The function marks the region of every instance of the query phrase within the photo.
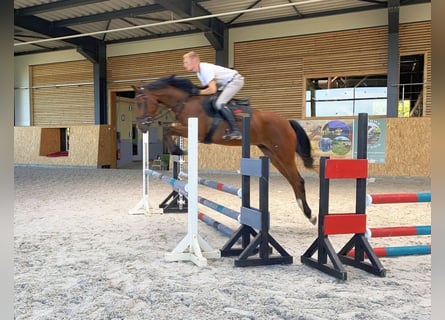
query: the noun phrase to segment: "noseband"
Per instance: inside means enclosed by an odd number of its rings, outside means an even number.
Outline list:
[[[136,100],[142,96],[143,102],[144,113],[141,115],[136,117],[137,122],[141,125],[145,125],[147,126],[154,122],[156,120],[162,117],[166,114],[166,112],[158,114],[157,116],[152,117],[148,115],[148,103],[150,102],[158,106],[159,102],[151,97],[146,95],[143,91],[143,88],[141,93],[140,93],[135,96]]]
[[[148,98],[146,94],[142,92],[143,93],[140,93],[135,96],[136,100],[136,104],[138,105],[138,98],[141,98],[142,96],[143,102],[144,113],[142,115],[136,116],[136,121],[142,125],[148,125],[152,123],[153,122],[153,118],[148,116]]]

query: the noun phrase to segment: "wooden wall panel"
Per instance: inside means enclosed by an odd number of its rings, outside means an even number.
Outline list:
[[[235,44],[235,66],[246,78],[246,86],[239,94],[249,96],[255,108],[272,110],[288,118],[304,118],[304,85],[305,77],[336,75],[345,72],[349,74],[359,74],[371,72],[386,72],[384,65],[386,60],[385,51],[386,42],[381,37],[387,32],[385,27],[371,29],[360,29],[320,34],[287,37],[239,43]],[[373,49],[369,50],[369,42],[373,42]],[[360,42],[356,44],[358,37]]]
[[[369,164],[369,171],[371,175],[378,176],[422,176],[431,177],[431,157],[432,153],[431,134],[431,117],[414,117],[412,118],[387,118],[386,157],[385,164]]]
[[[304,35],[236,43],[234,47],[235,68],[246,77],[246,83],[239,95],[249,97],[255,108],[272,110],[288,118],[304,119],[304,82],[306,78],[325,76],[346,75],[387,74],[387,26],[331,32],[320,34]],[[430,81],[431,75],[431,62],[430,58],[431,46],[431,22],[425,22],[400,25],[400,54],[417,53],[425,53],[426,71],[425,77],[426,81]],[[426,114],[430,115],[431,103],[431,90],[427,89],[425,96],[427,108]]]
[[[86,60],[74,61],[31,66],[30,70],[32,89],[31,95],[32,124],[39,126],[54,126],[80,124],[94,124],[94,97],[93,76],[93,64]]]
[[[183,55],[189,51],[194,50],[200,54],[202,61],[211,62],[215,62],[215,54],[214,49],[210,46],[198,47],[159,52],[155,52],[122,56],[110,57],[108,60],[107,67],[108,89],[119,91],[125,90],[132,91],[131,85],[139,85],[143,82],[149,82],[149,80],[174,74],[182,76],[190,74],[183,68]],[[195,76],[192,81],[196,82]],[[145,79],[144,81],[140,79]]]
[[[85,85],[77,87],[54,87],[33,89],[32,106],[33,124],[40,126],[52,126],[69,125],[94,124],[94,90],[92,85]]]
[[[87,60],[81,60],[79,61],[73,61],[35,65],[30,67],[32,68],[31,77],[33,86],[43,86],[57,84],[63,84],[87,82],[93,82],[93,64]]]

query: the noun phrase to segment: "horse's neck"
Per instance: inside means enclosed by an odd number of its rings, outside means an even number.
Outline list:
[[[188,95],[186,93],[179,90],[178,91],[174,90],[163,90],[156,93],[157,98],[162,104],[173,112],[178,117],[184,107],[184,104],[187,100]]]
[[[162,93],[158,95],[158,100],[160,101],[166,106],[172,109],[176,107],[177,105],[181,103],[187,99],[187,95],[183,94],[182,95],[178,93],[179,94],[172,94]]]

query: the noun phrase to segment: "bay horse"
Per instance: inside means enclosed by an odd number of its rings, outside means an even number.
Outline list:
[[[158,107],[164,106],[166,111],[170,110],[175,114],[177,123],[164,129],[163,141],[172,154],[185,154],[174,141],[172,136],[178,136],[187,137],[188,131],[187,125],[189,116],[198,118],[198,139],[200,143],[210,143],[231,146],[241,146],[241,140],[223,140],[222,137],[229,128],[228,123],[220,118],[218,114],[211,114],[213,109],[210,105],[209,96],[201,96],[193,95],[198,87],[186,78],[177,77],[173,76],[164,77],[139,87],[134,86],[136,107],[134,111],[138,129],[145,133],[148,129],[151,123],[164,115],[158,113]],[[297,168],[295,160],[295,153],[300,156],[306,168],[314,169],[311,145],[308,137],[302,126],[296,120],[288,120],[277,114],[269,111],[253,109],[247,106],[248,112],[251,112],[250,144],[258,147],[265,156],[269,157],[270,161],[287,180],[292,187],[298,204],[304,214],[313,225],[317,222],[317,216],[313,215],[306,199],[304,181]],[[237,106],[241,107],[243,103],[238,99],[233,99],[238,102]],[[235,118],[240,121],[239,117],[235,113]],[[242,128],[242,123],[238,126]]]

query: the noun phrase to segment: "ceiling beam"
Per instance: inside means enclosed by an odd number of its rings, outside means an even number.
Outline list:
[[[103,2],[109,0],[62,0],[54,2],[38,5],[37,5],[15,10],[15,14],[22,15],[33,15],[47,12],[60,10],[75,7],[81,6],[94,3]]]
[[[387,0],[361,0],[359,1],[365,2],[377,4],[381,5],[386,7],[387,5]]]
[[[303,14],[301,13],[297,7],[298,6],[292,6],[292,7],[296,13],[299,17],[303,17]],[[294,2],[292,0],[288,0],[289,4],[290,3]]]
[[[134,37],[130,39],[121,39],[109,40],[108,39],[107,44],[115,44],[119,43],[119,44],[138,41],[157,39],[173,37],[175,36],[190,35],[198,33],[200,31],[194,30],[187,30],[185,31],[178,31],[180,32],[175,31],[161,34],[155,34],[143,36]]]
[[[221,50],[224,46],[224,31],[226,28],[224,22],[217,18],[210,18],[208,19],[197,20],[190,22],[192,25],[203,32],[209,41],[216,50]],[[156,0],[156,3],[160,4],[161,6],[177,15],[181,18],[186,18],[210,15],[212,14],[192,0]]]
[[[241,13],[237,15],[234,18],[228,22],[229,25],[233,23],[240,17],[246,13]],[[262,1],[263,0],[256,0],[256,1],[247,7],[247,9],[250,9],[254,7]]]
[[[68,28],[56,28],[48,21],[36,16],[25,16],[19,15],[14,17],[14,22],[15,26],[41,34],[51,38],[54,38],[79,34],[78,32]],[[62,40],[76,48],[77,48],[78,52],[85,56],[89,60],[93,62],[98,62],[98,49],[100,45],[100,40],[89,36],[85,36],[83,37]]]
[[[135,17],[139,15],[159,12],[166,10],[162,6],[157,4],[149,5],[125,9],[103,13],[84,16],[80,17],[61,20],[54,22],[55,27],[63,27],[82,24],[89,23],[104,21],[123,18]]]

